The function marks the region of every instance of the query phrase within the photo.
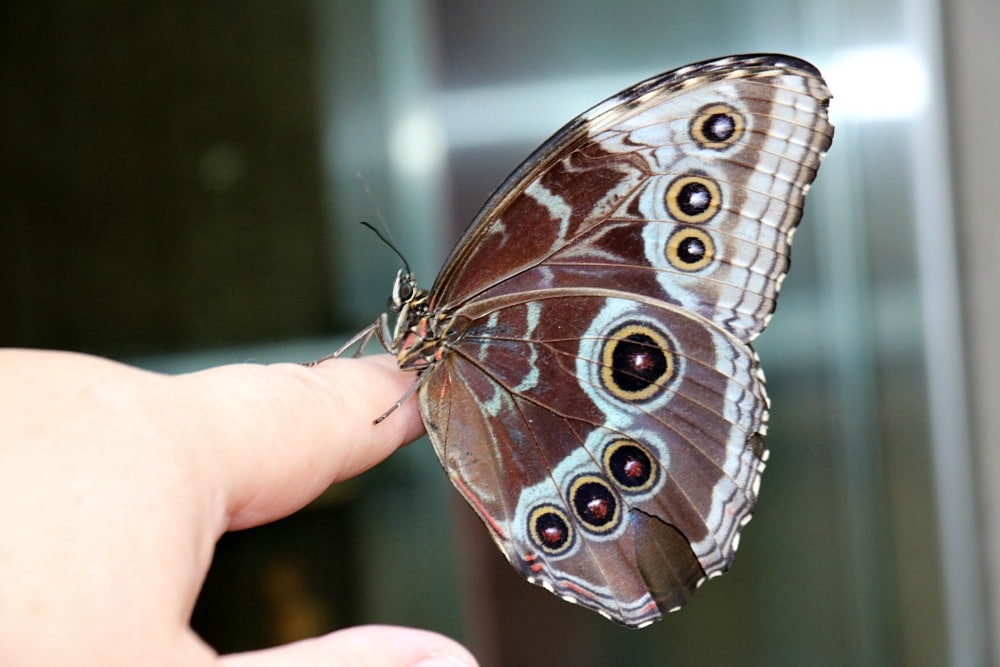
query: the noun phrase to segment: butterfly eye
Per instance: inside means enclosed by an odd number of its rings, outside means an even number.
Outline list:
[[[401,303],[406,303],[413,297],[414,291],[413,282],[407,281],[400,285],[397,297]]]
[[[399,312],[405,304],[409,303],[413,299],[416,292],[416,287],[413,280],[409,275],[404,275],[401,270],[397,277],[392,296],[388,302],[388,308],[394,312]]]

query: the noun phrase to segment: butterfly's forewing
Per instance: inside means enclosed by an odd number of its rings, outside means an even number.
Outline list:
[[[746,343],[765,327],[788,265],[788,249],[805,193],[833,134],[825,113],[829,94],[814,67],[791,57],[763,55],[728,58],[689,66],[644,82],[606,101],[566,126],[517,170],[486,205],[451,256],[430,294],[430,314],[446,323],[436,360],[425,372],[419,396],[423,416],[435,449],[455,485],[482,517],[509,561],[530,579],[627,625],[640,626],[681,605],[703,578],[724,572],[732,561],[742,527],[750,518],[764,464],[767,399],[755,356]]]
[[[705,315],[748,342],[765,327],[787,268],[792,233],[801,215],[804,197],[834,133],[825,113],[830,95],[818,72],[806,62],[787,56],[758,55],[727,58],[693,65],[651,79],[606,100],[567,125],[515,171],[481,211],[453,253],[432,290],[432,307],[453,307],[486,296],[562,286],[615,286],[627,291],[657,296]]]

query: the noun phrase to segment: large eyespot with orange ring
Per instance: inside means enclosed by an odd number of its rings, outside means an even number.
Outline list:
[[[573,480],[569,489],[569,501],[574,514],[584,527],[591,532],[603,534],[613,531],[620,524],[622,513],[621,504],[617,495],[608,483],[602,478],[596,475],[581,475]]]
[[[667,210],[678,222],[693,224],[703,223],[711,219],[722,206],[722,196],[718,184],[713,180],[703,175],[688,174],[677,178],[671,182],[666,191],[665,200]]]
[[[699,110],[698,114],[690,123],[690,134],[692,138],[700,147],[717,150],[723,150],[737,143],[745,132],[745,121],[743,115],[729,105],[720,103],[708,105]]]
[[[682,226],[672,233],[667,242],[665,252],[666,258],[671,266],[681,271],[688,272],[698,271],[711,264],[715,257],[715,247],[711,236],[701,228]]]
[[[603,466],[605,471],[616,483],[622,492],[628,494],[633,494],[646,492],[654,487],[658,479],[660,471],[660,466],[646,448],[635,440],[622,438],[613,441],[607,445],[603,453]]]
[[[604,389],[617,399],[629,402],[640,402],[649,400],[660,394],[674,377],[676,372],[675,355],[673,345],[665,333],[648,324],[639,322],[629,322],[619,326],[610,333],[602,348],[600,381]]]
[[[575,537],[572,523],[562,509],[554,505],[547,504],[539,506],[532,510],[528,518],[528,533],[536,546],[544,553],[551,556],[556,556],[564,554],[572,547]]]

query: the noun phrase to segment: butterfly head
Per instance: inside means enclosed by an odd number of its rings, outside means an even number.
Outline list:
[[[426,352],[430,350],[437,338],[435,328],[429,324],[431,320],[428,316],[428,292],[420,288],[410,272],[401,268],[397,273],[391,296],[387,304],[390,311],[396,313],[396,319],[392,334],[390,351],[397,355],[400,367],[406,370],[419,370],[431,364],[435,359],[427,357]]]

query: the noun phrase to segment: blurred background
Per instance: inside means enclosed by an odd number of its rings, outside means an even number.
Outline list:
[[[409,447],[363,477],[333,488],[309,508],[277,524],[225,536],[194,618],[195,629],[222,652],[271,645],[357,623],[401,623],[442,631],[468,644],[486,665],[986,665],[996,660],[1000,507],[1000,369],[994,349],[1000,318],[995,265],[1000,254],[997,111],[1000,107],[1000,4],[992,0],[846,0],[777,0],[484,2],[480,0],[268,1],[13,2],[0,7],[0,345],[77,349],[172,373],[237,361],[310,360],[328,352],[383,311],[399,261],[356,221],[384,219],[425,287],[480,204],[524,156],[570,118],[630,83],[688,62],[737,52],[784,51],[814,61],[831,84],[836,139],[808,201],[776,319],[758,343],[772,398],[769,463],[758,508],[731,573],[706,585],[684,610],[641,632],[625,630],[519,580],[490,542],[486,531],[449,485],[426,440]]]

